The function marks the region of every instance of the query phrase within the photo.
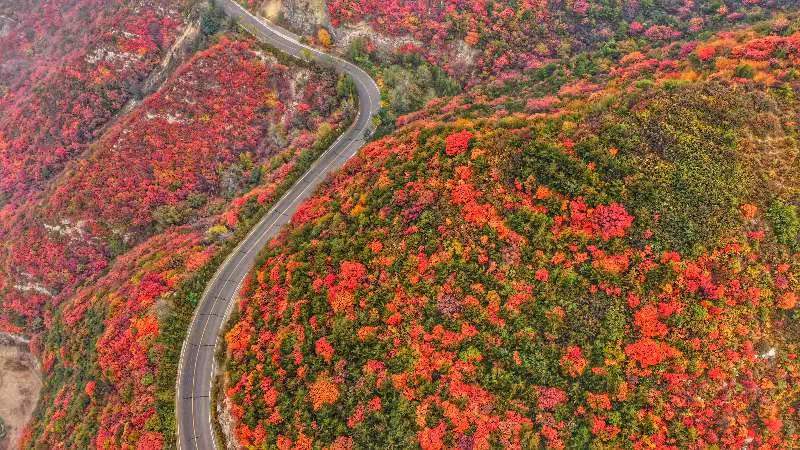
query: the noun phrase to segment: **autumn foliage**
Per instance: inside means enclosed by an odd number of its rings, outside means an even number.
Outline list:
[[[764,9],[776,9],[787,6],[792,2],[776,0],[733,0],[722,3],[706,0],[679,2],[657,0],[649,3],[632,1],[617,4],[581,0],[558,2],[537,0],[517,1],[471,1],[449,0],[438,2],[421,2],[413,0],[326,0],[333,26],[345,29],[363,22],[369,25],[380,35],[412,40],[413,44],[401,39],[398,51],[416,53],[443,67],[450,73],[462,79],[481,79],[509,76],[519,72],[529,72],[558,61],[566,55],[598,50],[608,43],[636,39],[660,44],[696,34],[722,25],[730,27],[754,17],[760,17]]]
[[[521,75],[451,98],[433,101],[422,111],[399,119],[397,132],[365,147],[353,161],[301,207],[291,226],[272,242],[246,286],[234,330],[243,327],[254,330],[229,356],[227,400],[232,404],[239,444],[256,446],[293,445],[447,448],[714,448],[790,448],[797,439],[798,382],[796,309],[800,266],[796,248],[779,240],[781,224],[768,214],[777,198],[797,198],[797,166],[781,168],[778,180],[753,161],[772,153],[784,162],[798,149],[794,143],[775,145],[793,124],[798,106],[791,94],[772,101],[761,96],[767,85],[798,93],[797,79],[783,72],[793,62],[792,32],[746,27],[706,35],[706,42],[674,41],[675,29],[647,26],[640,30],[647,42],[591,76],[534,82]],[[741,51],[763,40],[776,41],[781,55],[766,66],[744,61]],[[269,408],[258,402],[262,385],[278,396]],[[745,79],[734,72],[741,64],[751,64],[755,75]],[[716,50],[694,59],[693,49],[713,42]],[[756,131],[768,118],[770,139]]]
[[[148,76],[155,75],[174,41],[186,30],[181,2],[100,2],[75,0],[13,7],[13,24],[0,43],[4,63],[0,72],[0,207],[0,301],[0,329],[33,334],[32,348],[41,358],[45,387],[39,409],[24,446],[43,448],[161,448],[174,439],[171,417],[174,359],[173,329],[177,307],[188,308],[189,299],[174,296],[219,254],[256,212],[270,205],[322,143],[332,137],[340,122],[347,120],[335,90],[335,75],[281,62],[244,36],[184,37],[201,48],[194,55],[174,54],[177,67],[140,102]]]
[[[327,46],[346,27],[364,21],[370,26],[360,63],[389,61],[379,43],[401,43],[392,58],[417,62],[413,77],[442,81],[429,72],[436,65],[461,82],[465,93],[427,101],[423,109],[388,120],[398,131],[371,143],[295,212],[290,227],[270,245],[246,284],[236,317],[224,337],[228,361],[222,395],[239,445],[272,448],[587,448],[791,448],[798,439],[798,294],[800,287],[797,142],[800,36],[796,4],[778,0],[709,2],[473,1],[327,1],[333,33],[318,28],[317,43]],[[158,72],[187,27],[188,1],[25,0],[0,6],[0,15],[10,17],[0,43],[0,330],[30,334],[46,383],[41,404],[22,445],[27,448],[164,448],[173,445],[174,356],[211,266],[349,121],[335,76],[279,59],[240,34],[208,36],[159,81]],[[391,71],[370,67],[383,86],[404,92],[408,85],[392,86]]]

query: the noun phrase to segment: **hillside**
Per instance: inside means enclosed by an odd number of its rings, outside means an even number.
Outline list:
[[[792,448],[800,439],[800,327],[800,149],[797,120],[800,115],[800,9],[790,0],[505,1],[240,0],[246,8],[304,33],[308,43],[352,60],[376,79],[384,97],[374,139],[307,201],[265,250],[245,283],[219,353],[224,375],[214,398],[227,444],[237,448]],[[202,0],[0,0],[0,331],[29,336],[44,379],[39,403],[22,437],[22,448],[175,448],[175,386],[179,353],[195,308],[216,269],[255,223],[352,121],[356,111],[353,84],[331,72],[284,56],[254,40]]]
[[[280,195],[350,120],[352,102],[334,74],[281,59],[242,34],[226,32],[224,20],[202,4],[76,1],[69,4],[30,5],[31,10],[16,9],[16,26],[5,36],[4,61],[33,69],[26,82],[17,69],[5,73],[3,152],[3,193],[0,214],[0,293],[3,330],[34,335],[31,347],[41,359],[45,382],[40,403],[22,446],[40,448],[119,448],[131,445],[156,449],[174,440],[174,383],[178,351],[193,303],[192,283],[204,284],[208,273],[256,219]],[[54,29],[53,41],[25,29]]]
[[[796,66],[800,52],[795,15],[779,20],[710,33],[699,41],[678,41],[618,55],[616,64],[582,79],[548,77],[546,69],[448,99],[432,101],[423,111],[399,119],[396,132],[371,144],[294,215],[292,225],[268,247],[248,282],[226,339],[228,358],[225,402],[235,422],[235,438],[240,446],[292,446],[466,448],[791,448],[798,439],[797,293],[800,286],[798,195],[797,89]]]
[[[242,4],[267,15],[280,3],[281,8],[276,18],[282,18],[291,26],[303,28],[307,32],[316,31],[306,23],[313,23],[330,31],[337,46],[347,46],[359,37],[366,37],[377,47],[402,53],[419,53],[429,62],[441,67],[460,80],[476,84],[491,78],[501,78],[519,72],[529,72],[570,57],[602,50],[606,53],[620,44],[665,43],[766,18],[775,10],[789,7],[794,2],[783,0],[678,1],[670,0],[630,1],[597,1],[577,0],[555,1],[533,0],[516,1],[498,0],[464,1],[456,0],[434,1],[400,0],[283,0],[239,0]],[[307,24],[298,23],[298,16]]]

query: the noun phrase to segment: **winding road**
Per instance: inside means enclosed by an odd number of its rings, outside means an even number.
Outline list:
[[[220,334],[244,279],[255,263],[257,255],[290,219],[300,204],[309,197],[330,173],[338,169],[364,145],[366,136],[372,126],[372,118],[380,110],[380,92],[376,84],[366,72],[349,62],[300,43],[298,37],[290,32],[253,15],[232,0],[214,0],[215,4],[263,42],[291,56],[314,62],[349,76],[355,84],[359,98],[359,110],[355,121],[345,133],[319,157],[306,173],[297,181],[260,221],[218,269],[199,302],[183,345],[179,364],[176,394],[176,405],[178,448],[182,450],[213,449],[215,445],[211,419],[211,391],[215,370],[215,351]]]

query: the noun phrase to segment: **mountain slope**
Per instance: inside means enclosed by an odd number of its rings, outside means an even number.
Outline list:
[[[334,74],[279,59],[246,37],[225,31],[223,18],[201,5],[175,2],[71,2],[1,5],[15,24],[3,38],[2,93],[4,140],[0,146],[4,187],[0,202],[0,290],[2,330],[33,335],[31,347],[41,360],[45,384],[39,406],[23,441],[24,447],[71,448],[171,447],[174,440],[174,384],[179,346],[194,304],[192,286],[214,267],[258,215],[274,201],[337,134],[340,123],[348,123],[352,102]],[[198,19],[201,34],[182,42],[181,53],[169,50]],[[17,170],[26,176],[47,172],[46,177],[20,178],[8,171]],[[153,88],[156,92],[137,102],[140,92]],[[195,53],[169,64],[167,58],[182,57],[183,52]],[[163,85],[144,86],[165,76]],[[69,150],[62,153],[52,149],[60,145]]]
[[[443,447],[580,448],[591,445],[628,448],[791,447],[797,440],[797,298],[800,279],[798,202],[797,79],[790,74],[798,53],[797,34],[757,25],[702,42],[686,42],[620,56],[620,64],[595,81],[568,79],[542,98],[550,78],[520,77],[436,102],[400,122],[398,131],[368,146],[294,215],[291,226],[265,250],[261,263],[245,285],[237,313],[227,334],[226,400],[239,446]]]
[[[228,359],[222,401],[239,445],[277,446],[536,447],[791,448],[798,437],[798,260],[800,153],[797,134],[800,28],[795,1],[661,1],[266,1],[246,1],[254,12],[280,3],[292,15],[309,5],[316,11],[287,18],[291,24],[312,17],[310,41],[344,53],[375,76],[385,95],[378,139],[302,206],[290,226],[267,249],[249,279],[225,340]],[[250,227],[331,142],[353,113],[352,87],[334,75],[278,57],[234,30],[199,0],[0,0],[0,330],[27,334],[43,368],[43,397],[22,443],[25,448],[171,448],[175,442],[174,387],[180,348],[198,299],[218,264]]]

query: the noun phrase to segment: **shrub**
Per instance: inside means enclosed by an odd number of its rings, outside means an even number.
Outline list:
[[[795,248],[800,247],[800,217],[797,206],[793,205],[787,204],[780,200],[776,200],[770,206],[767,212],[767,217],[778,242],[785,245]]]
[[[734,75],[738,78],[751,79],[755,76],[755,69],[751,66],[747,64],[743,64],[736,67],[734,71]]]

